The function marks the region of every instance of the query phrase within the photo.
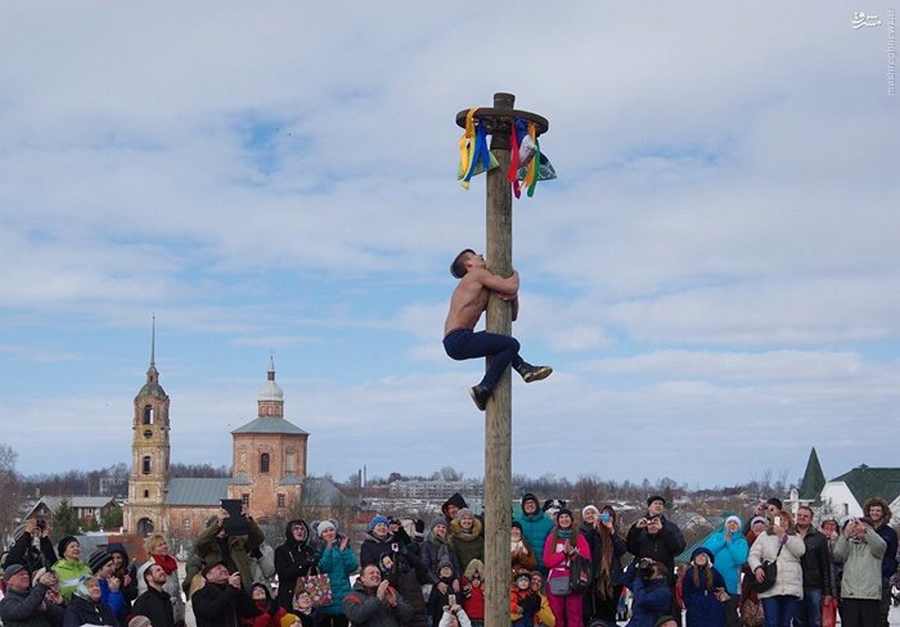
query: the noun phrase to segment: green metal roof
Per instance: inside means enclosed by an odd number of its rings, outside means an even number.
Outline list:
[[[285,419],[276,417],[260,417],[232,431],[233,434],[248,433],[267,433],[297,435],[308,435],[308,433]]]
[[[231,480],[230,478],[174,478],[169,480],[166,502],[169,505],[220,506],[220,500],[228,497],[228,486]]]
[[[165,400],[167,396],[162,386],[157,383],[147,383],[139,390],[137,397],[152,396]]]
[[[872,468],[862,465],[834,479],[834,481],[841,481],[845,482],[860,506],[864,506],[865,502],[870,498],[879,497],[890,503],[894,501],[900,493],[900,468]]]
[[[813,447],[811,451],[807,465],[799,490],[799,499],[809,501],[817,501],[826,482],[815,448]]]

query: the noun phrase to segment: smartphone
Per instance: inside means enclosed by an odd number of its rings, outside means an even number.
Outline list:
[[[448,595],[448,604],[451,608],[457,604],[456,601],[456,595],[452,593]]]
[[[780,516],[775,516],[774,519],[774,525],[779,526],[783,525],[782,524],[782,517]]]
[[[602,512],[599,517],[599,520],[603,523],[608,523],[611,519],[611,515],[607,512]]]

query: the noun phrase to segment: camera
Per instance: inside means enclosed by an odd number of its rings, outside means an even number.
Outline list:
[[[645,557],[640,559],[637,567],[639,575],[644,579],[650,579],[653,575],[655,568],[655,563],[653,559]]]

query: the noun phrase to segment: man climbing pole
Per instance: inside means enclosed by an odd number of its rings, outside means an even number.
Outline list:
[[[506,279],[487,270],[484,257],[471,249],[465,249],[457,255],[450,267],[451,274],[460,280],[452,295],[448,314],[445,324],[443,344],[448,356],[456,360],[490,357],[489,366],[481,382],[470,389],[470,395],[478,408],[484,411],[494,388],[508,365],[512,366],[527,383],[547,378],[552,372],[552,368],[545,366],[534,366],[524,361],[519,355],[520,343],[513,337],[484,331],[475,333],[473,329],[486,309],[491,291],[512,304],[512,321],[517,319],[519,279],[517,271]]]

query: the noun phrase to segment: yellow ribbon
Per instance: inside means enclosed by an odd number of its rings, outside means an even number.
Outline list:
[[[474,120],[475,113],[479,107],[469,109],[466,115],[466,121],[464,133],[459,140],[459,162],[457,178],[464,189],[469,189],[469,182],[464,179],[471,166],[474,150],[475,129]]]

